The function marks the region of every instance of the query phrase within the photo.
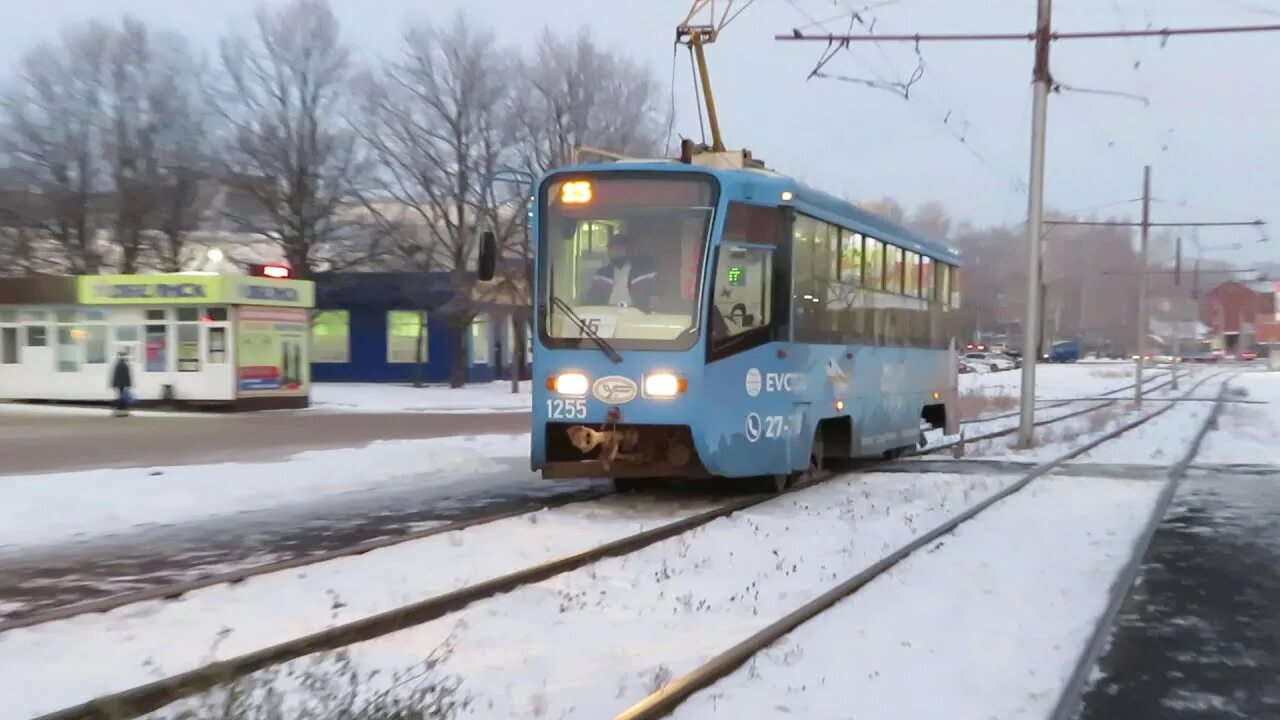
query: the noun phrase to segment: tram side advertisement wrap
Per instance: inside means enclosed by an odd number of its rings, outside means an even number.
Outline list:
[[[309,359],[308,354],[309,310],[301,308],[244,307],[237,310],[238,390],[240,396],[303,395],[309,393]]]

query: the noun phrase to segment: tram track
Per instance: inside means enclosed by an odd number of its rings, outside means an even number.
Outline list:
[[[778,497],[769,493],[742,497],[705,512],[584,550],[406,605],[297,638],[86,702],[45,716],[41,718],[107,718],[114,720],[137,717],[263,669],[319,652],[337,649],[383,636],[450,615],[475,602],[507,593],[607,558],[627,555]],[[1163,408],[1127,424],[1053,462],[1038,466],[1012,487],[1020,488],[1057,465],[1164,413],[1175,404],[1169,401]],[[967,516],[953,520],[951,527],[933,534],[935,538],[1014,491],[1005,491]],[[831,479],[831,474],[795,486],[796,491]],[[1108,405],[1104,404],[1052,420],[1059,421]],[[1192,386],[1188,395],[1214,376],[1209,375]],[[870,470],[889,462],[872,463]],[[923,455],[946,448],[932,448]]]
[[[345,547],[258,564],[174,583],[165,583],[137,590],[30,612],[11,613],[9,618],[0,621],[0,633],[91,614],[100,614],[144,602],[174,600],[192,592],[222,585],[237,585],[253,578],[296,569],[343,558],[363,555],[373,551],[496,522],[530,513],[528,507],[513,510],[481,515],[391,537],[384,537],[357,543]],[[1017,427],[994,430],[916,451],[911,455],[929,455],[951,450],[958,445],[1000,438],[1016,432]],[[594,492],[570,495],[541,504],[540,509],[552,509],[599,500],[617,494],[609,488]],[[1092,405],[1075,412],[1035,421],[1035,426],[1039,427],[1071,419],[1114,405],[1115,401],[1096,402]],[[889,461],[864,461],[850,469],[874,470]],[[984,423],[1009,418],[1009,413],[990,417],[972,419],[970,423]],[[795,485],[796,489],[807,487],[832,475],[828,473]],[[1072,400],[1037,408],[1038,412],[1088,400]],[[1169,379],[1145,389],[1151,393],[1170,384]],[[1101,394],[1105,396],[1131,389],[1133,383]]]
[[[1177,404],[1175,398],[1161,407],[1143,415],[1052,460],[1037,465],[1016,481],[966,509],[883,557],[878,561],[685,674],[673,680],[617,715],[613,720],[654,720],[668,716],[686,700],[698,692],[709,688],[744,665],[753,657],[797,628],[862,589],[900,563],[1002,501],[1016,494],[1069,461],[1170,411]],[[1193,459],[1203,437],[1219,412],[1226,389],[1232,375],[1223,381],[1214,407],[1182,458],[1174,467],[1185,469]],[[1077,689],[1084,678],[1106,634],[1099,629],[1083,655],[1068,690]],[[1190,397],[1200,386],[1222,373],[1214,373],[1201,378],[1190,387],[1183,397]],[[1114,614],[1122,600],[1113,597],[1106,618]],[[1167,487],[1156,507],[1158,512],[1172,492]],[[1125,570],[1121,577],[1129,576],[1133,570]],[[1053,719],[1060,720],[1065,715],[1055,714]],[[1127,589],[1130,583],[1117,583]]]

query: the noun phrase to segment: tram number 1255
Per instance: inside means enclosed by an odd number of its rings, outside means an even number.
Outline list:
[[[572,400],[548,399],[546,402],[547,414],[549,418],[556,419],[585,419],[587,414],[586,400]]]

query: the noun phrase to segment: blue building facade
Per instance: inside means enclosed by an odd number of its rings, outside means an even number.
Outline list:
[[[314,382],[444,383],[449,381],[456,354],[445,312],[454,296],[449,273],[359,273],[328,273],[316,275],[316,309],[312,324],[312,378]],[[464,335],[467,382],[483,382],[511,378],[514,364],[510,350],[514,342],[510,308],[498,305],[480,305],[481,311]],[[526,369],[530,366],[526,341]]]

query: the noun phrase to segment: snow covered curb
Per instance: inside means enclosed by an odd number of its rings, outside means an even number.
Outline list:
[[[525,456],[530,437],[526,435],[486,435],[375,442],[365,447],[303,451],[276,463],[225,463],[154,468],[111,469],[32,475],[2,477],[6,500],[0,507],[0,549],[72,540],[255,510],[312,502],[324,496],[391,486],[435,486],[455,482],[464,475],[498,471],[505,467],[494,459]]]

